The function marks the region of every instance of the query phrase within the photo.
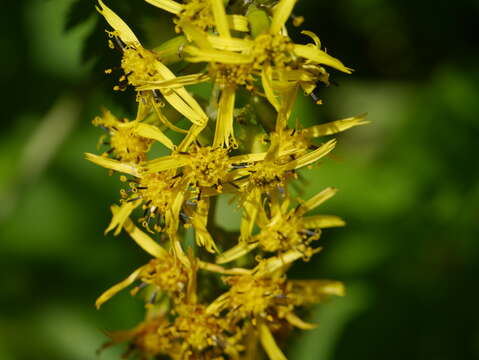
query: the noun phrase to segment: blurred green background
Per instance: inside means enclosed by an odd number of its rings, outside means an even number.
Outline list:
[[[305,124],[319,123],[367,112],[372,123],[340,135],[338,149],[318,168],[304,172],[305,197],[327,186],[337,186],[341,191],[321,210],[345,217],[348,227],[327,231],[321,240],[326,249],[311,262],[293,267],[292,276],[333,278],[346,282],[348,295],[315,308],[310,316],[321,325],[314,331],[297,333],[288,348],[289,359],[354,360],[367,359],[479,359],[479,322],[477,278],[479,273],[479,169],[477,165],[479,138],[479,61],[477,39],[478,1],[342,0],[332,1],[300,0],[294,13],[306,16],[304,27],[317,32],[330,53],[357,70],[351,77],[332,72],[332,78],[340,84],[323,90],[324,105],[316,106],[307,98],[302,98],[296,112]],[[122,278],[148,259],[127,237],[102,236],[109,219],[109,205],[118,198],[118,179],[82,159],[84,151],[94,151],[100,132],[89,124],[103,104],[123,114],[131,114],[134,104],[132,92],[112,93],[113,79],[104,75],[102,69],[117,65],[120,57],[107,47],[104,26],[89,0],[27,0],[3,2],[1,28],[2,127],[0,142],[0,360],[79,360],[99,358],[94,352],[105,340],[102,330],[130,327],[142,317],[142,303],[122,293],[98,312],[93,308],[94,299],[107,287]],[[142,38],[163,40],[171,34],[170,22],[160,11],[138,0],[111,0],[107,3],[126,19]],[[101,360],[118,359],[121,349],[109,349],[100,355]],[[304,40],[293,30],[295,40]]]

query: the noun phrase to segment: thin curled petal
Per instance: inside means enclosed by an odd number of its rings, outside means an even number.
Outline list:
[[[288,322],[292,325],[300,329],[305,330],[311,330],[317,327],[317,325],[315,324],[309,323],[304,321],[298,317],[298,316],[291,312],[289,312],[285,317]]]
[[[162,9],[166,11],[178,15],[184,8],[185,7],[181,4],[171,0],[144,0],[147,2],[152,5]]]
[[[124,280],[116,284],[100,295],[100,297],[96,300],[95,305],[98,310],[102,305],[116,294],[130,285],[138,279],[141,273],[145,266],[143,266],[137,269]]]
[[[317,194],[311,198],[305,201],[297,208],[296,212],[298,215],[302,215],[307,212],[317,207],[332,197],[336,194],[338,190],[337,189],[332,187],[328,187]]]
[[[139,169],[135,164],[122,162],[102,156],[97,155],[89,153],[85,153],[85,159],[108,169],[135,176],[135,177],[139,177]]]
[[[161,258],[168,255],[167,251],[160,245],[157,243],[149,236],[134,225],[133,221],[129,217],[124,221],[123,228],[141,248],[151,255],[157,258]],[[120,212],[121,208],[116,205],[112,205],[111,210],[114,216]]]
[[[135,133],[140,136],[151,139],[153,139],[159,142],[164,145],[168,148],[173,150],[175,147],[174,143],[157,127],[153,125],[143,123],[139,123],[135,128]]]
[[[365,120],[367,114],[362,114],[360,115],[330,122],[324,124],[316,125],[305,129],[301,132],[305,136],[314,138],[322,136],[330,135],[338,133],[349,129],[356,126],[368,124],[370,122]]]
[[[229,23],[229,27],[233,30],[241,32],[247,32],[249,31],[249,27],[248,20],[245,16],[232,14],[233,15],[227,15],[228,23]]]
[[[351,74],[353,70],[343,65],[342,62],[323,51],[314,46],[307,45],[303,45],[295,44],[293,50],[296,55],[312,61],[316,63],[326,65],[334,68],[338,70],[346,73]]]
[[[235,101],[235,89],[233,86],[229,86],[222,90],[221,97],[219,103],[218,110],[218,114],[216,122],[215,134],[213,144],[214,147],[219,147],[223,145],[229,146],[230,140],[234,135],[233,132],[233,116]]]
[[[285,24],[291,14],[293,8],[297,0],[282,0],[274,7],[274,13],[270,28],[270,33],[274,34],[279,32]]]
[[[283,353],[278,346],[268,326],[262,321],[259,325],[259,330],[260,340],[262,345],[270,360],[287,360],[286,356]]]
[[[337,216],[331,215],[315,215],[313,216],[305,217],[303,220],[303,224],[306,228],[310,229],[317,228],[324,228],[339,227],[347,225],[344,220]]]
[[[224,252],[217,256],[216,261],[217,264],[222,264],[230,262],[235,260],[248,253],[258,247],[259,243],[258,242],[250,244],[245,244],[247,243],[240,242],[240,243],[236,245],[230,249]]]
[[[210,2],[213,13],[215,20],[215,24],[218,31],[221,36],[228,38],[230,37],[230,34],[228,20],[226,16],[225,8],[224,7],[223,0],[209,0]]]
[[[137,46],[140,45],[140,41],[137,38],[133,32],[126,23],[100,0],[98,0],[99,6],[95,7],[105,19],[112,28],[117,32],[119,37],[125,44]]]
[[[287,169],[297,169],[308,165],[318,160],[326,155],[333,150],[336,144],[336,140],[332,139],[322,145],[317,149],[302,156],[284,166]]]
[[[129,217],[135,208],[139,206],[141,202],[141,200],[130,202],[125,202],[119,207],[117,211],[114,212],[111,220],[109,225],[105,231],[105,234],[116,228],[114,235],[116,236],[120,233],[122,228]]]

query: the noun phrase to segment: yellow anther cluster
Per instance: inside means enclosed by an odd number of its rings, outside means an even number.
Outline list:
[[[176,16],[178,16],[174,21],[176,25],[175,30],[178,34],[181,32],[184,25],[194,26],[204,31],[205,31],[214,26],[214,20],[212,12],[210,7],[207,1],[201,0],[187,0],[183,7],[182,11]]]
[[[129,83],[134,86],[139,86],[144,84],[145,82],[159,80],[159,75],[157,67],[158,56],[152,51],[142,48],[126,47],[123,51],[123,56],[121,64]]]
[[[230,167],[230,163],[228,159],[228,151],[223,148],[214,148],[210,146],[206,146],[202,147],[198,146],[193,146],[189,153],[188,162],[184,169],[185,176],[189,178],[191,183],[197,184],[197,186],[204,187],[216,187],[221,186],[221,182],[227,174]]]
[[[236,7],[223,0],[200,1],[145,0],[149,3],[174,15],[175,28],[181,35],[152,50],[145,48],[128,25],[100,0],[98,9],[113,30],[109,32],[111,45],[122,53],[121,66],[124,72],[117,88],[123,90],[131,84],[138,107],[134,120],[119,119],[107,110],[93,120],[93,124],[107,131],[100,143],[111,148],[98,155],[87,153],[85,158],[120,176],[124,184],[119,204],[111,207],[112,217],[106,232],[113,231],[116,236],[123,230],[152,258],[105,292],[95,301],[98,308],[120,291],[130,287],[132,295],[145,297],[145,319],[134,329],[110,333],[111,343],[129,342],[127,357],[184,360],[231,360],[261,358],[263,351],[272,360],[285,360],[276,332],[286,335],[290,328],[310,329],[314,326],[295,315],[296,308],[320,302],[331,295],[342,296],[345,290],[340,282],[325,280],[290,280],[286,272],[294,261],[308,260],[322,248],[316,246],[324,228],[344,226],[344,221],[335,215],[310,213],[337,192],[332,186],[305,200],[291,197],[289,187],[300,169],[314,164],[334,150],[335,139],[317,140],[365,123],[363,115],[302,128],[299,119],[292,128],[290,117],[297,96],[304,92],[319,103],[316,86],[318,82],[328,84],[327,66],[350,74],[350,69],[321,49],[319,38],[309,31],[303,31],[313,42],[306,45],[296,44],[287,36],[286,23],[291,16],[295,27],[301,24],[300,18],[290,15],[296,0],[278,0],[271,8],[253,0]],[[222,217],[233,216],[235,212],[242,219],[236,232],[221,227]],[[218,212],[217,200],[227,196],[236,205],[230,214]],[[201,99],[189,85],[210,82]]]

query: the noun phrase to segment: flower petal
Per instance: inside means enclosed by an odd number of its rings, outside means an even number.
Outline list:
[[[139,278],[143,269],[145,268],[145,265],[137,269],[124,280],[118,283],[110,288],[102,294],[100,296],[95,303],[96,308],[99,309],[103,303],[107,301],[116,294],[122,290],[130,285]]]
[[[345,226],[345,221],[338,216],[330,215],[316,215],[303,218],[303,223],[304,227],[308,229],[319,228],[323,228],[338,227]]]
[[[109,24],[118,34],[119,37],[125,44],[130,45],[139,46],[140,42],[137,38],[133,32],[125,22],[109,8],[100,0],[98,0],[99,5],[101,5],[96,7],[96,8]]]
[[[183,10],[184,6],[181,4],[171,0],[144,0],[147,2],[154,6],[155,6],[169,12],[174,14],[178,14]]]
[[[139,123],[135,128],[135,133],[140,136],[151,139],[153,139],[159,142],[164,145],[168,148],[173,150],[175,147],[174,143],[156,126],[144,123]]]
[[[278,346],[270,330],[267,325],[263,321],[259,325],[259,330],[260,340],[264,349],[268,356],[270,360],[287,360],[286,356],[283,353]]]
[[[320,64],[326,65],[334,68],[340,71],[350,74],[352,73],[352,69],[345,67],[342,62],[323,51],[316,47],[311,45],[303,45],[295,44],[293,50],[296,55],[305,58],[314,62]]]
[[[317,207],[332,197],[337,193],[337,189],[332,187],[328,187],[322,191],[306,201],[305,201],[297,208],[296,213],[296,214],[301,215]]]
[[[230,36],[229,26],[223,2],[223,0],[209,0],[210,2],[213,13],[215,20],[215,24],[219,34],[223,37],[229,38]]]
[[[317,137],[335,134],[349,129],[353,127],[366,124],[370,122],[365,120],[367,114],[363,114],[356,116],[334,121],[323,124],[317,125],[307,128],[302,131],[302,134],[308,137]]]
[[[145,232],[141,231],[138,227],[134,225],[133,221],[128,217],[124,222],[123,228],[141,248],[151,255],[157,258],[161,258],[167,256],[168,254],[166,250],[149,236]],[[118,206],[114,205],[110,208],[114,216],[122,209]]]
[[[274,14],[272,20],[270,28],[270,33],[274,34],[280,32],[282,28],[285,24],[291,14],[293,8],[297,0],[281,0],[273,9]]]
[[[105,168],[109,169],[123,173],[132,175],[136,177],[140,177],[139,173],[138,168],[135,164],[122,162],[102,156],[97,155],[89,153],[85,153],[85,158],[90,161]]]
[[[326,155],[333,150],[336,144],[336,140],[332,139],[322,145],[317,149],[302,156],[297,159],[292,161],[285,165],[285,169],[291,170],[306,166],[318,160]]]

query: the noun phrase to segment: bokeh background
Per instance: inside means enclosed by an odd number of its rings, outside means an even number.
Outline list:
[[[327,231],[321,240],[326,249],[311,262],[293,267],[292,276],[333,278],[346,282],[348,295],[312,309],[310,319],[320,324],[315,331],[298,333],[287,348],[290,359],[350,360],[373,359],[479,359],[479,179],[479,61],[477,39],[478,1],[344,0],[328,1],[300,0],[295,12],[306,16],[304,27],[318,33],[329,52],[357,71],[350,77],[332,71],[332,78],[340,85],[323,89],[324,106],[314,106],[308,97],[300,100],[296,113],[305,124],[318,123],[367,112],[372,123],[340,135],[337,151],[317,168],[303,173],[305,197],[329,185],[341,190],[322,210],[347,218],[348,227]],[[133,93],[112,93],[113,79],[104,75],[102,69],[117,65],[120,57],[107,47],[103,21],[95,13],[93,0],[22,0],[2,3],[0,74],[2,86],[2,124],[0,138],[0,360],[53,360],[118,359],[122,349],[108,349],[99,356],[94,353],[105,340],[102,330],[130,327],[142,317],[142,305],[124,292],[97,312],[92,305],[97,295],[148,259],[127,237],[102,236],[109,219],[109,205],[118,198],[118,180],[82,158],[85,151],[94,151],[100,132],[89,123],[103,105],[128,116],[132,111]],[[162,12],[139,1],[111,0],[107,3],[122,15],[149,45],[171,36],[170,22]],[[304,40],[293,30],[295,40]]]

